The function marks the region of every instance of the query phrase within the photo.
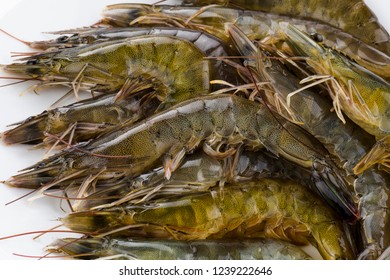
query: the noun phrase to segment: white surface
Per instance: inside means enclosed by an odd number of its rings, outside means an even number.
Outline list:
[[[0,28],[24,40],[39,40],[51,38],[48,34],[42,34],[43,31],[52,31],[91,25],[99,19],[100,11],[105,5],[120,2],[116,0],[90,0],[86,1],[74,0],[59,1],[39,0],[29,1],[1,0],[0,5]],[[10,188],[0,183],[0,237],[31,231],[46,230],[60,224],[56,219],[64,215],[57,200],[46,198],[29,203],[24,198],[6,207],[6,203],[19,197],[27,192],[26,190]],[[19,95],[29,87],[28,82],[23,84],[0,88],[0,131],[6,130],[6,125],[14,123],[41,112],[54,102],[64,91],[44,90],[38,96],[29,91]],[[17,173],[17,171],[30,165],[42,158],[43,154],[41,150],[31,150],[26,146],[4,146],[1,142],[0,147],[0,180],[4,180]],[[0,259],[19,259],[21,258],[12,254],[17,253],[29,255],[42,255],[44,247],[58,237],[70,235],[64,234],[51,233],[32,241],[33,235],[14,238],[0,241]],[[28,47],[0,32],[0,64],[10,63],[12,59],[9,53],[32,51]],[[390,31],[390,18],[386,15],[390,10],[390,2],[386,0],[371,0],[366,1],[380,19],[381,23]],[[9,80],[0,79],[0,85],[7,84]],[[0,76],[10,75],[0,71]],[[153,1],[138,1],[152,3]]]

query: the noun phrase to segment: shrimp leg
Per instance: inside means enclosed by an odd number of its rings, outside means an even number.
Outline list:
[[[368,169],[375,164],[379,164],[379,168],[386,171],[386,172],[390,173],[390,134],[382,139],[378,140],[376,144],[372,148],[361,160],[354,168],[353,170],[355,174],[359,174]]]

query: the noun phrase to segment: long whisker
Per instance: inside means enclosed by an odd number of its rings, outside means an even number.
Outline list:
[[[41,234],[50,233],[66,233],[81,234],[88,235],[91,233],[81,231],[67,230],[36,230],[38,231],[33,231],[16,234],[2,237],[0,237],[0,241],[3,240],[29,235]]]
[[[6,206],[11,204],[24,198],[32,194],[38,190],[36,189],[33,190],[27,193],[20,197],[18,197],[18,198],[8,202],[5,204]]]
[[[61,224],[59,225],[58,225],[52,228],[45,232],[43,232],[34,237],[33,240],[35,240],[47,233],[52,231],[56,229],[61,227],[63,225]]]
[[[37,79],[31,78],[14,77],[0,77],[0,79],[19,80],[19,81],[14,82],[5,84],[4,85],[0,85],[0,88],[7,87],[7,86],[11,86],[23,83],[28,81],[35,80]]]
[[[29,46],[31,45],[31,42],[26,41],[19,38],[11,34],[3,29],[0,29],[0,33],[1,32],[5,34],[13,39],[26,45]]]

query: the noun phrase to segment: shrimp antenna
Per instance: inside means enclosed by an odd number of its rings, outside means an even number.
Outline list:
[[[59,258],[57,259],[68,257],[67,255],[51,256],[50,255],[57,252],[53,251],[52,251],[42,256],[27,255],[23,254],[16,253],[12,253],[14,256],[26,258],[31,258],[39,260],[44,259],[49,259],[47,258],[54,259]],[[78,257],[91,256],[94,254],[90,253],[85,253],[83,254],[76,254],[72,255],[72,257],[76,258]],[[62,245],[64,246],[68,245],[67,243],[66,245]],[[57,249],[60,250],[60,249],[61,248]]]
[[[35,240],[47,233],[52,231],[62,226],[61,224],[56,226],[52,228],[51,228],[48,230],[39,234],[32,239]]]
[[[33,231],[16,234],[11,235],[2,237],[0,237],[0,241],[13,238],[29,235],[38,234],[55,233],[65,233],[82,234],[86,235],[92,233],[81,232],[83,231],[65,230],[36,230],[38,231]]]
[[[0,79],[17,80],[19,81],[8,83],[9,84],[0,85],[0,88],[14,85],[23,83],[28,81],[35,80],[34,78],[15,77],[10,77],[0,76]]]
[[[48,256],[53,253],[51,252],[48,253],[42,256],[27,255],[23,254],[16,253],[12,253],[12,255],[19,257],[27,258],[31,258],[40,260],[46,258],[61,258],[65,256]]]
[[[42,256],[27,255],[23,254],[14,253],[12,254],[19,257],[30,258],[34,258],[39,260],[49,258],[62,258],[67,256],[65,255],[66,256],[59,255],[61,256],[50,256],[51,254],[56,253],[62,251],[62,249],[69,245],[78,241],[86,238],[86,236],[85,235],[78,238],[75,238],[65,243],[58,247],[50,249],[50,245],[49,244],[48,253]],[[72,255],[72,257],[76,257],[89,256],[93,254],[91,253],[87,253],[81,254],[82,253],[78,254]]]
[[[6,206],[11,204],[24,198],[32,194],[36,191],[38,190],[36,189],[33,190],[13,200],[8,202],[5,204]],[[0,183],[4,183],[3,181]]]
[[[68,197],[66,194],[62,195],[57,195],[50,193],[49,194],[47,191],[43,192],[43,195],[54,198],[70,200],[98,200],[102,198],[96,197],[98,198],[88,197]],[[105,196],[104,199],[118,199],[122,197],[117,195],[115,196]],[[73,210],[72,212],[74,212]]]
[[[0,33],[1,32],[15,40],[24,44],[30,47],[31,47],[31,42],[26,41],[21,39],[17,37],[2,29],[0,29]]]
[[[168,0],[159,0],[161,1],[154,2],[152,5],[152,6],[157,5],[158,5],[167,1]]]

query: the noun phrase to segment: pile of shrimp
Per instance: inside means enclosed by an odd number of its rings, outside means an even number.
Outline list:
[[[47,150],[49,156],[2,182],[8,186],[31,189],[31,200],[48,195],[67,202],[70,212],[59,218],[63,227],[83,235],[78,238],[62,238],[47,246],[48,254],[81,259],[311,259],[316,257],[303,249],[307,245],[313,246],[322,259],[390,259],[390,36],[362,0],[340,1],[303,0],[299,1],[188,1],[182,0],[173,5],[117,4],[105,7],[100,21],[84,28],[54,32],[55,40],[23,42],[35,50],[1,68],[23,80],[36,81],[31,90],[60,87],[69,89],[63,97],[41,114],[29,117],[1,134],[1,141],[8,145],[30,145]],[[74,103],[62,104],[64,99],[74,98]]]

